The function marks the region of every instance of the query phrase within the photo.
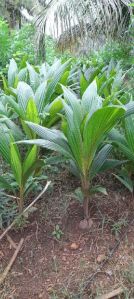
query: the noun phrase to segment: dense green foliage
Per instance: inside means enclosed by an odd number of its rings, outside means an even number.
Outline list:
[[[35,63],[35,42],[34,40],[35,30],[33,25],[25,24],[27,25],[22,26],[21,30],[14,30],[11,34],[11,38],[10,53],[10,57],[14,57],[16,60],[17,61],[21,61],[21,60],[25,55],[29,61],[29,62],[34,63]]]
[[[24,200],[32,186],[34,181],[33,179],[44,164],[41,153],[37,149],[37,145],[61,153],[70,164],[71,170],[80,180],[83,194],[84,206],[84,214],[87,221],[89,216],[88,209],[89,196],[94,192],[106,192],[103,186],[93,186],[92,182],[95,175],[110,168],[119,166],[122,162],[113,157],[109,159],[112,148],[107,134],[124,115],[129,116],[134,110],[134,106],[131,100],[131,94],[124,84],[125,74],[120,67],[120,64],[116,65],[112,62],[107,65],[94,59],[87,64],[69,60],[63,63],[59,60],[55,61],[50,67],[46,62],[39,66],[33,66],[24,59],[17,65],[14,59],[11,59],[8,70],[7,78],[3,76],[3,90],[1,90],[1,113],[0,120],[1,124],[0,131],[1,136],[0,149],[1,154],[5,162],[7,163],[15,183],[11,184],[11,179],[4,176],[0,176],[0,184],[6,191],[10,190],[13,194],[17,194],[19,211],[22,211],[24,204]],[[19,149],[20,145],[16,145],[16,141],[21,139],[31,139],[31,141],[21,141],[21,143],[30,144],[29,148],[25,147]],[[36,140],[38,134],[42,139]],[[21,150],[23,153],[24,159],[21,158]],[[60,128],[55,130],[55,126]]]
[[[132,179],[134,172],[134,119],[133,115],[129,115],[123,122],[123,130],[122,134],[119,130],[115,129],[113,129],[110,134],[110,138],[112,142],[116,147],[117,145],[118,150],[121,151],[124,156],[127,160],[124,168],[122,168],[118,175],[115,176],[125,185],[125,187],[129,189],[129,191],[133,193],[133,179]]]
[[[124,30],[124,37],[108,39],[99,50],[85,51],[85,44],[81,43],[81,51],[71,52],[67,50],[60,53],[57,40],[50,36],[44,35],[45,28],[39,28],[45,10],[41,10],[41,15],[39,15],[40,7],[47,2],[43,0],[37,1],[38,7],[31,11],[35,0],[7,0],[0,2],[0,163],[0,228],[2,235],[12,227],[16,230],[26,228],[26,232],[21,232],[26,242],[29,230],[31,243],[25,246],[22,258],[27,258],[26,251],[30,249],[30,262],[39,266],[35,271],[30,263],[28,276],[35,272],[40,278],[46,276],[46,262],[40,256],[46,247],[48,269],[52,274],[51,278],[59,285],[59,290],[55,293],[55,285],[49,286],[49,278],[46,282],[51,298],[83,298],[87,285],[85,278],[90,269],[87,260],[86,248],[90,242],[91,256],[95,245],[96,249],[91,257],[91,263],[94,258],[101,268],[108,260],[116,246],[120,243],[120,238],[125,227],[131,225],[134,185],[134,21],[134,17]],[[37,14],[37,24],[27,22],[20,13],[21,4],[26,8],[31,15]],[[66,284],[66,276],[60,281],[62,270],[60,259],[62,259],[68,274],[71,268],[72,283],[69,276],[69,284],[62,293],[62,285]],[[100,6],[98,17],[101,17],[100,32],[103,21],[107,22],[108,18],[105,14],[110,10],[105,10],[107,6],[103,7],[102,0],[95,0]],[[44,287],[40,290],[41,283],[38,290],[33,290],[33,295],[27,288],[25,296],[34,296],[36,292],[39,296],[45,296]],[[76,269],[80,271],[76,284],[75,273],[70,264],[80,252],[80,258],[76,259]],[[60,21],[60,25],[67,28],[71,23],[69,18],[65,25],[66,15],[70,15],[70,10],[65,10],[65,18]],[[58,6],[59,2],[64,3],[77,4],[78,0],[60,1],[51,0],[50,5]],[[95,284],[89,288],[88,295],[92,297],[92,288],[93,286],[93,296],[99,296],[99,286],[97,281],[97,290],[95,295]],[[80,281],[80,292],[73,296],[73,286],[77,292],[77,285]],[[115,269],[115,277],[122,275],[122,269]],[[124,2],[124,0],[107,0],[108,3]],[[109,254],[109,249],[115,238],[116,243]],[[79,227],[84,233],[78,231],[76,227],[79,218],[80,220]],[[104,254],[98,256],[98,250],[103,247]],[[35,260],[34,249],[38,249],[36,262]],[[125,287],[124,297],[130,298]],[[10,234],[17,243],[19,235],[14,239],[14,233]],[[57,27],[58,21],[55,14],[55,28]],[[93,26],[94,31],[97,37],[97,27]],[[37,200],[38,204],[33,208],[32,204]],[[28,216],[35,211],[37,212],[33,217]],[[47,241],[52,237],[51,247]],[[19,294],[16,289],[12,296]],[[71,48],[66,45],[61,50]],[[85,6],[88,1],[81,0]],[[70,34],[69,44],[71,42],[72,30]],[[53,247],[49,255],[48,248]],[[84,259],[81,254],[84,248]],[[110,29],[112,19],[108,24]],[[11,246],[17,245],[11,241]],[[44,197],[45,188],[48,190]],[[62,247],[61,254],[57,254]],[[23,278],[22,290],[25,282]],[[71,287],[71,294],[67,292]],[[117,27],[118,20],[113,28]],[[43,237],[47,240],[42,243]],[[40,265],[40,260],[45,262]],[[124,278],[121,282],[124,286]],[[93,223],[93,228],[89,230]],[[128,281],[126,285],[129,288]]]
[[[95,192],[102,192],[106,194],[105,186],[94,186],[94,177],[101,172],[115,167],[115,175],[132,193],[133,187],[132,177],[133,171],[133,116],[134,111],[133,92],[133,44],[129,42],[122,43],[114,42],[107,43],[105,47],[98,52],[91,53],[85,57],[78,57],[68,53],[58,53],[55,41],[50,37],[46,37],[46,62],[42,61],[42,57],[36,50],[35,30],[33,25],[25,25],[19,30],[10,30],[6,21],[0,19],[0,61],[1,79],[0,102],[0,155],[7,172],[1,173],[0,180],[1,191],[4,195],[0,208],[1,225],[8,222],[17,212],[23,210],[29,192],[34,189],[41,177],[46,165],[52,159],[47,159],[47,153],[53,151],[53,162],[57,157],[57,153],[63,157],[71,172],[76,175],[80,183],[84,206],[84,217],[88,220],[89,216],[88,205],[91,194]],[[16,204],[11,209],[11,203],[5,195],[9,193],[16,197]],[[131,174],[128,170],[129,161],[132,163]],[[9,218],[6,210],[9,201]],[[130,27],[130,35],[134,33]],[[114,157],[114,148],[116,152],[116,158]],[[44,150],[40,147],[47,148]]]
[[[8,62],[9,56],[9,52],[8,52],[10,45],[9,28],[7,22],[3,21],[5,20],[0,19],[0,70],[3,67],[5,67],[7,62]]]
[[[27,25],[23,26],[21,30],[16,30],[10,31],[9,24],[8,26],[7,22],[2,19],[0,19],[0,70],[5,70],[7,64],[8,64],[9,60],[11,57],[15,57],[17,61],[21,61],[21,59],[25,56],[30,62],[34,63],[35,61],[34,39],[34,29],[32,25]]]
[[[80,178],[84,197],[84,214],[87,221],[89,217],[88,208],[89,197],[88,194],[91,188],[91,181],[97,172],[101,172],[101,168],[106,164],[106,160],[110,150],[109,146],[102,146],[107,133],[116,123],[125,112],[123,107],[110,106],[108,107],[103,106],[103,99],[98,96],[97,91],[97,84],[94,82],[87,88],[80,102],[77,98],[71,91],[64,87],[63,88],[64,96],[63,105],[65,112],[61,127],[63,133],[55,129],[47,129],[35,124],[28,123],[29,127],[43,139],[30,141],[29,144],[35,144],[58,152],[68,158],[75,171]],[[113,165],[112,163],[109,168]],[[106,169],[107,165],[105,165]]]
[[[37,51],[36,43],[35,30],[34,25],[30,24],[26,24],[22,26],[20,30],[19,29],[15,29],[11,30],[7,22],[1,18],[0,19],[0,71],[2,71],[6,74],[6,66],[8,63],[10,58],[14,57],[17,62],[21,63],[21,62],[24,58],[33,64],[39,63],[42,59],[42,58]],[[55,44],[54,40],[50,37],[46,37],[46,58],[48,63],[51,64],[53,63],[56,52]]]

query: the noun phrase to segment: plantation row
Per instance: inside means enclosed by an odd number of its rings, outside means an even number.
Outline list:
[[[9,66],[7,78],[2,75],[2,85],[0,93],[0,151],[3,162],[10,171],[10,175],[5,173],[0,176],[0,181],[1,191],[4,195],[8,194],[17,197],[18,211],[22,212],[29,193],[35,188],[47,161],[44,157],[48,155],[47,150],[42,151],[41,148],[53,151],[52,161],[63,158],[70,166],[70,171],[76,176],[80,182],[83,199],[84,219],[80,225],[86,227],[91,224],[89,208],[90,196],[97,191],[106,194],[105,186],[93,185],[93,179],[97,174],[114,168],[115,176],[133,193],[133,183],[131,179],[133,173],[134,151],[134,105],[131,92],[125,84],[126,76],[125,72],[121,70],[120,63],[116,64],[111,61],[108,65],[98,61],[93,61],[90,65],[82,63],[75,63],[70,59],[63,63],[57,59],[52,66],[45,63],[40,66],[31,66],[24,58],[18,67],[15,60],[11,59]],[[16,212],[16,207],[12,208],[12,217]],[[4,215],[2,221],[6,220]]]

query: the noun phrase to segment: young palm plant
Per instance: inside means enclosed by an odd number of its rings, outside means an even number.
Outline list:
[[[5,93],[3,96],[4,101],[7,105],[10,111],[12,108],[12,114],[18,116],[21,122],[24,131],[29,138],[33,138],[34,134],[32,133],[24,122],[25,120],[34,122],[42,124],[49,127],[53,125],[59,118],[56,114],[61,111],[63,106],[60,97],[62,90],[60,84],[64,85],[68,84],[75,88],[72,82],[72,76],[70,73],[70,60],[66,61],[63,65],[58,59],[51,67],[45,63],[40,67],[38,67],[36,71],[35,68],[28,63],[25,65],[27,66],[19,71],[16,62],[12,59],[10,62],[8,73],[8,78],[7,82],[4,77],[3,81]]]
[[[111,148],[108,144],[103,146],[102,140],[103,142],[107,133],[125,113],[124,108],[116,106],[102,107],[103,99],[98,96],[96,82],[93,82],[83,95],[82,100],[78,100],[75,94],[63,86],[64,96],[63,104],[65,113],[62,117],[62,121],[61,130],[51,129],[45,128],[39,125],[27,122],[27,124],[35,133],[41,137],[40,139],[25,141],[23,142],[30,144],[34,144],[60,153],[70,160],[80,177],[82,189],[84,197],[84,201],[83,205],[84,209],[84,220],[88,226],[90,217],[88,205],[89,207],[90,192],[92,185],[92,179],[101,169],[107,167],[105,164],[109,152]],[[112,167],[113,161],[109,162]]]
[[[36,145],[32,146],[27,152],[24,158],[25,159],[22,159],[21,154],[18,147],[14,142],[15,142],[15,140],[11,134],[12,133],[7,132],[1,128],[0,131],[0,153],[4,161],[9,165],[12,172],[12,175],[14,183],[12,184],[10,181],[10,174],[7,179],[5,176],[0,176],[0,186],[6,190],[13,192],[14,194],[19,193],[19,196],[15,196],[17,200],[19,210],[20,214],[23,211],[25,195],[28,193],[28,188],[30,191],[30,183],[33,183],[29,181],[29,180],[44,164],[43,161],[39,160],[38,157],[38,150]],[[17,188],[17,193],[16,191]]]
[[[113,144],[117,146],[118,150],[122,152],[122,154],[126,157],[127,161],[125,168],[124,168],[120,171],[119,175],[115,175],[118,180],[132,193],[133,193],[133,183],[132,176],[134,173],[134,115],[132,114],[125,118],[123,122],[123,127],[124,129],[122,133],[118,132],[120,131],[116,129],[113,129],[109,134],[109,136]]]
[[[92,63],[90,67],[84,67],[82,71],[81,70],[80,81],[80,90],[81,96],[89,85],[92,82],[96,79],[97,85],[98,94],[102,97],[106,99],[105,100],[103,104],[106,105],[109,103],[115,104],[116,103],[122,103],[124,104],[128,102],[129,96],[129,95],[125,86],[124,82],[125,74],[121,68],[120,63],[114,64],[116,63],[111,60],[109,64],[105,66],[103,62],[99,63],[97,62],[95,66],[93,65],[94,61]]]

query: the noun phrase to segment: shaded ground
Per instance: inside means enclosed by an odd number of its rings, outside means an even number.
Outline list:
[[[78,225],[83,216],[82,206],[74,198],[74,191],[78,184],[65,170],[61,174],[54,174],[55,182],[51,191],[47,193],[37,206],[38,210],[31,218],[29,222],[23,230],[13,231],[10,234],[14,241],[18,242],[22,236],[25,238],[23,248],[14,265],[4,285],[0,290],[0,299],[37,299],[41,298],[46,299],[44,288],[46,287],[51,299],[67,299],[71,298],[80,299],[95,298],[99,294],[107,292],[121,286],[127,288],[126,294],[118,298],[134,298],[134,227],[128,223],[133,219],[133,201],[129,193],[119,185],[109,173],[106,178],[102,176],[96,180],[102,183],[107,189],[108,196],[98,194],[92,198],[91,207],[91,213],[94,224],[89,232],[83,232],[79,230]],[[80,298],[78,295],[82,290],[89,277],[96,271],[99,265],[98,260],[102,260],[112,249],[115,243],[125,231],[127,229],[127,235],[121,242],[119,247],[111,259],[95,278],[86,292]],[[0,271],[4,269],[13,253],[7,241],[3,240],[0,250]],[[60,228],[64,234],[58,242],[52,235],[56,224],[59,224]],[[75,250],[70,248],[75,246]]]

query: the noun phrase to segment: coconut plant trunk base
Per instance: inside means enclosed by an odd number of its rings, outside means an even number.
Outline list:
[[[90,180],[86,179],[82,182],[82,187],[84,198],[83,205],[84,215],[84,219],[86,219],[88,221],[90,219],[89,204],[90,197],[89,192],[89,181]]]
[[[88,219],[85,219],[81,220],[79,224],[79,228],[82,230],[88,230],[92,227],[93,223],[93,221],[91,218],[87,220]]]
[[[23,211],[24,207],[24,203],[25,202],[21,201],[19,203],[19,213],[21,214]]]
[[[22,187],[20,190],[20,196],[18,205],[19,207],[19,213],[21,214],[24,208],[24,192]]]
[[[87,194],[84,199],[83,207],[84,213],[84,218],[81,222],[80,220],[79,228],[83,230],[87,230],[90,229],[93,224],[93,222],[91,218],[90,219],[89,204],[89,194]]]
[[[84,217],[87,221],[90,217],[89,208],[89,196],[86,196],[84,200],[83,207],[84,213]]]

